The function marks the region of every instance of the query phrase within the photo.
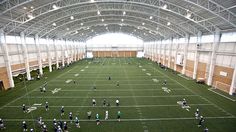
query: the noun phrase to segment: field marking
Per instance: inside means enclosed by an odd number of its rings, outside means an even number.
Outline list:
[[[187,80],[193,80],[181,74],[176,74],[179,76]]]
[[[175,80],[166,75],[155,68],[155,70],[158,70],[156,71],[167,77],[171,80],[177,83],[183,87],[187,90],[194,94],[198,96],[204,100],[214,105],[215,107],[229,115],[234,116],[234,115],[228,112],[214,103],[205,98],[200,95],[197,94],[192,90],[186,87],[186,86]]]
[[[151,74],[149,73],[145,73],[149,76],[151,76]]]
[[[56,88],[50,92],[52,92],[52,94],[58,93],[57,92],[61,91],[61,88]]]
[[[215,88],[212,88],[208,89],[208,90],[216,94],[221,96],[234,102],[236,101],[236,100],[230,98],[226,96],[215,91],[212,89],[216,89]]]
[[[157,85],[156,83],[154,84],[147,84],[141,83],[143,84],[139,83],[141,84],[136,83],[134,84],[121,84],[124,85],[131,85],[136,86],[136,85],[140,86],[140,85],[144,86],[148,85],[148,86],[152,85],[153,86],[163,86],[161,85]],[[113,85],[114,87],[114,84],[95,84],[98,86],[107,86],[110,85],[108,86]],[[60,86],[63,84],[55,84],[52,86]],[[85,85],[81,84],[78,86],[91,86],[91,84],[89,85]],[[75,84],[69,84],[66,86],[70,85],[72,86]],[[169,83],[167,84],[170,86],[171,86]],[[81,82],[81,81],[80,80],[80,82]],[[174,84],[173,83],[173,85],[174,85]]]
[[[133,91],[130,89],[117,89],[109,90],[105,89],[103,90],[97,90],[95,91],[105,92],[115,92],[115,91],[117,92],[122,91],[120,92],[124,91],[127,92],[127,91],[131,92]],[[93,89],[89,90],[79,90],[74,89],[70,90],[61,90],[59,91],[72,92],[77,92],[75,91],[81,92],[85,92],[94,91]],[[162,91],[162,89],[135,89],[137,90],[133,90],[134,92],[137,91]],[[183,91],[186,89],[171,89],[169,90],[176,91]],[[35,92],[38,92],[38,90],[35,90]],[[47,90],[50,91],[55,91],[53,90]]]
[[[162,90],[167,93],[170,93],[172,91],[170,89],[166,87],[162,87]]]
[[[137,111],[140,110],[140,106],[141,108],[150,107],[178,107],[181,105],[176,104],[172,104],[174,105],[134,105],[122,106],[116,107],[118,106],[111,106],[107,107],[101,106],[75,106],[77,105],[73,106],[68,106],[64,105],[64,107],[75,108],[136,108]],[[195,106],[213,106],[213,104],[190,104],[188,105]],[[5,106],[5,108],[20,108],[23,106]],[[48,106],[50,107],[55,108],[59,108],[62,106]],[[40,107],[44,108],[46,106],[37,106]]]
[[[108,97],[104,96],[99,96],[95,97],[97,96],[89,97],[90,98],[104,98],[102,99],[107,98],[133,98],[131,97],[140,98],[164,98],[162,97],[166,98],[165,97],[171,98],[175,97],[173,98],[178,97],[196,97],[199,95],[167,95],[169,96],[163,95],[159,95],[161,96],[106,96]],[[70,96],[32,96],[28,98],[60,98],[64,99],[77,98],[86,98],[86,97]]]
[[[39,88],[37,86],[37,88],[30,90],[32,91],[28,92],[21,96],[15,99],[0,107],[0,110],[4,107],[10,104],[15,102],[20,99],[25,97],[25,96],[30,94],[36,90],[37,89]],[[68,70],[68,71],[61,74],[55,78],[47,82],[51,82],[51,81],[56,79],[57,78],[58,78],[67,73],[77,67],[73,67],[72,69]],[[44,84],[40,85],[43,86],[44,86]]]
[[[67,84],[71,82],[72,80],[73,79],[69,79],[64,82],[67,83]]]
[[[158,84],[159,80],[155,79],[151,79],[154,81],[152,82],[157,82]]]
[[[73,75],[76,77],[80,76],[79,75],[78,73]]]
[[[196,120],[196,118],[194,117],[184,117],[182,118],[139,118],[123,119],[121,117],[121,122],[128,121],[128,122],[133,121],[166,121],[183,120]],[[236,117],[232,116],[224,116],[208,117],[207,116],[203,118],[208,119],[236,119]],[[31,123],[31,121],[35,122],[35,119],[27,119],[23,118],[25,119],[4,119],[4,121],[10,122],[10,121],[14,122],[25,121],[30,121]],[[99,121],[106,122],[117,122],[117,119],[110,119],[106,120],[102,119]],[[96,119],[87,120],[89,119],[81,119],[80,122],[94,122],[95,120]],[[54,119],[43,119],[43,121],[50,122],[54,121],[52,120]],[[63,121],[71,121],[68,119],[63,119]]]

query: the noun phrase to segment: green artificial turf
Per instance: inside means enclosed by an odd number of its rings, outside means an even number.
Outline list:
[[[14,89],[8,91],[0,92],[0,117],[5,121],[6,129],[1,131],[18,132],[22,131],[21,124],[24,119],[27,123],[29,128],[33,128],[37,131],[41,131],[36,121],[37,118],[42,117],[49,131],[53,131],[53,118],[68,122],[69,131],[92,132],[181,132],[185,131],[192,132],[202,132],[206,126],[210,132],[236,132],[236,102],[231,101],[208,90],[209,86],[195,83],[194,80],[188,80],[174,73],[170,69],[164,70],[154,63],[145,59],[129,58],[101,58],[92,60],[83,60],[72,65],[62,70],[56,70],[50,73],[47,72],[41,80],[23,82],[19,82]],[[194,113],[198,107],[200,110],[200,114],[206,118],[203,127],[197,127],[198,122],[195,118]],[[68,113],[73,112],[73,117],[78,116],[80,120],[80,124],[81,128],[76,128],[74,123],[69,123]],[[29,113],[23,113],[22,108],[22,104],[26,104],[27,109],[35,104],[43,104],[37,107],[37,109]],[[177,104],[177,101],[181,101],[184,97],[191,108],[188,111]],[[41,93],[39,87],[43,85],[46,80],[47,84],[46,93]],[[95,113],[100,114],[101,124],[97,126],[95,120]],[[111,107],[102,107],[103,99],[110,103]],[[61,105],[65,107],[65,115],[61,117],[60,112]],[[121,110],[121,122],[117,122],[117,112]],[[92,111],[92,120],[87,119],[87,111]],[[45,111],[44,105],[46,101],[49,102],[49,111]],[[109,111],[109,119],[104,121],[106,109]],[[115,100],[120,99],[120,106],[116,107]],[[92,99],[96,100],[97,104],[94,108],[92,105]],[[168,80],[166,87],[162,84],[164,80]],[[169,93],[164,91],[163,86],[170,90]],[[57,93],[52,93],[54,89],[60,89]],[[118,80],[120,87],[116,86]],[[110,75],[111,80],[107,80]],[[96,90],[92,87],[96,86]]]

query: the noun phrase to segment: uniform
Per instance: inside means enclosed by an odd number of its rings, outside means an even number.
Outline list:
[[[96,100],[94,99],[92,99],[92,105],[95,106],[96,104]]]
[[[118,80],[116,86],[119,87],[119,82]]]
[[[73,116],[71,111],[69,114],[70,123],[71,122],[72,123]]]
[[[45,104],[45,108],[47,112],[49,110],[49,106],[47,101]]]
[[[24,103],[22,106],[22,109],[25,114],[26,112],[26,107]]]
[[[61,120],[59,120],[58,123],[57,123],[60,128],[64,127],[63,126],[63,124]]]
[[[65,132],[69,131],[68,130],[68,127],[66,122],[64,122],[64,126],[63,127]]]
[[[0,130],[3,129],[5,129],[4,123],[2,119],[0,119]]]
[[[121,112],[119,110],[117,113],[117,120],[120,121],[121,116]]]
[[[42,125],[42,117],[39,117],[38,120],[39,127],[40,126]]]
[[[103,102],[103,106],[106,106],[106,99],[104,99]]]
[[[204,130],[204,132],[208,132],[208,129],[207,126]]]
[[[201,127],[204,121],[205,121],[202,115],[199,120],[198,127]]]
[[[65,115],[64,114],[64,106],[62,106],[61,109],[61,116]]]
[[[105,120],[108,120],[108,111],[106,111],[105,114]]]
[[[42,130],[42,132],[47,132],[48,130],[47,131],[47,126],[45,125],[43,125]]]
[[[182,104],[182,106],[187,106],[187,103],[185,99],[183,99]]]
[[[119,106],[119,100],[117,98],[116,102],[116,106]]]
[[[197,109],[195,113],[195,118],[198,119],[199,117],[199,109]]]
[[[89,111],[87,113],[88,119],[91,119],[91,113],[93,112]]]
[[[111,77],[109,75],[108,80],[111,80]]]
[[[100,123],[99,114],[96,114],[96,118],[95,116],[96,120],[97,125],[101,124]]]
[[[27,131],[27,125],[25,121],[23,121],[22,126],[24,132]]]
[[[167,80],[164,80],[163,85],[167,85]]]
[[[31,129],[30,128],[30,132],[33,132],[35,130]]]
[[[79,120],[77,116],[75,119],[75,123],[76,127],[80,128]]]

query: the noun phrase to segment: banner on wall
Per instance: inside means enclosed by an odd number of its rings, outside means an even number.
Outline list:
[[[89,58],[93,58],[93,53],[91,52],[87,52],[87,53],[86,57]]]
[[[144,56],[144,52],[140,51],[138,51],[137,54],[137,56],[135,57],[139,58],[143,58]]]
[[[178,54],[176,60],[176,64],[179,65],[183,65],[183,57],[184,59],[183,54]]]

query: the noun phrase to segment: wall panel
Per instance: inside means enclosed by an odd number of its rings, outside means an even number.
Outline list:
[[[214,69],[213,80],[213,86],[217,88],[226,92],[229,92],[230,86],[232,81],[232,77],[233,75],[234,69],[232,68],[221,66],[216,65]],[[225,75],[222,74],[227,74]]]
[[[0,69],[0,73],[1,77],[0,75],[0,80],[2,80],[4,85],[5,90],[9,88],[10,86],[9,80],[6,67],[1,67]]]

